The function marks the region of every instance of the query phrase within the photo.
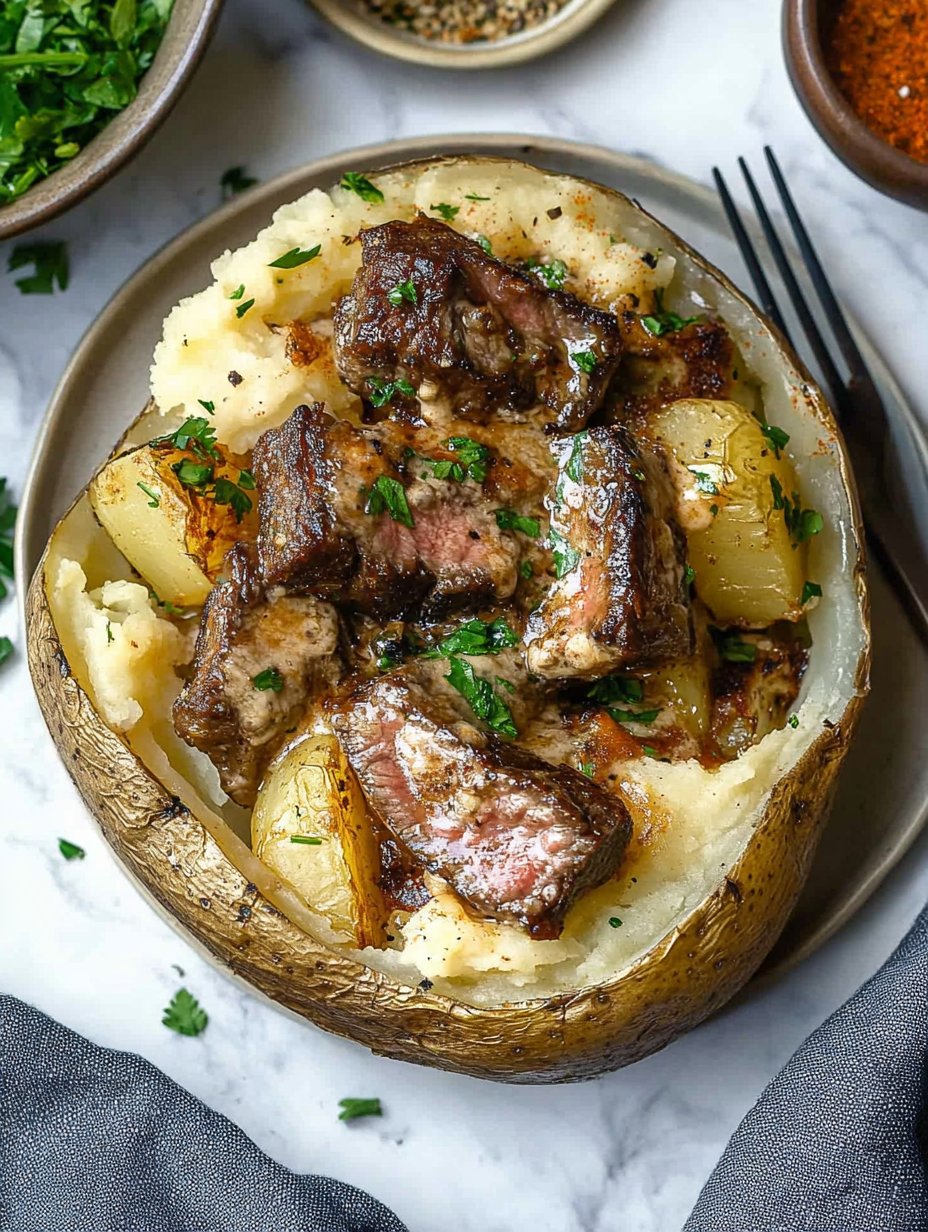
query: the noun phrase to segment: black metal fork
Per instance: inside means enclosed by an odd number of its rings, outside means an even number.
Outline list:
[[[765,146],[766,161],[796,241],[801,259],[838,347],[847,375],[843,376],[826,343],[754,179],[743,157],[738,160],[768,247],[822,375],[824,385],[844,435],[856,478],[869,547],[886,573],[921,638],[928,646],[928,551],[913,528],[910,520],[898,507],[898,485],[888,471],[890,428],[883,401],[830,285],[771,148]],[[713,175],[727,217],[756,290],[760,305],[789,341],[789,331],[759,257],[720,171],[713,167]]]

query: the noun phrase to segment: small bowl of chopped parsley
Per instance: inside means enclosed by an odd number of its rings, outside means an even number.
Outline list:
[[[8,0],[0,6],[0,240],[50,219],[83,198],[117,170],[145,143],[173,106],[207,46],[222,0]]]

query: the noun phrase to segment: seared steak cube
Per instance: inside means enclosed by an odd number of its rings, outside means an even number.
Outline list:
[[[631,822],[622,801],[575,770],[550,764],[519,748],[480,734],[435,692],[424,688],[408,673],[398,672],[360,686],[334,717],[335,727],[370,807],[393,837],[424,869],[445,879],[476,915],[523,925],[536,939],[559,936],[567,910],[579,894],[604,882],[616,871],[631,835]]]
[[[492,600],[509,598],[516,586],[519,549],[514,539],[501,531],[478,483],[436,480],[414,454],[407,431],[391,423],[364,430],[329,416],[319,405],[299,407],[281,427],[267,431],[255,445],[253,464],[259,495],[260,530],[257,547],[260,573],[265,586],[282,585],[295,592],[323,595],[384,620],[413,611],[433,618],[459,609],[475,609]]]
[[[692,630],[685,573],[685,540],[675,517],[673,489],[662,458],[642,446],[637,446],[622,427],[601,427],[556,441],[552,447],[559,461],[559,476],[551,502],[551,545],[558,578],[528,620],[526,661],[531,671],[544,678],[593,678],[627,666],[688,654],[692,646]]]
[[[454,414],[483,420],[497,411],[525,411],[540,403],[554,412],[550,417],[559,428],[578,428],[600,406],[621,354],[621,337],[616,317],[583,303],[567,292],[551,290],[488,254],[481,245],[437,220],[421,217],[411,223],[393,221],[361,232],[362,262],[351,292],[338,302],[335,319],[335,356],[340,376],[357,393],[368,400],[387,383],[402,382],[406,390],[394,394],[394,404],[408,404],[411,392],[429,386],[429,399],[440,398]]]
[[[330,687],[339,672],[337,617],[333,607],[312,597],[264,596],[244,544],[237,544],[229,554],[230,578],[214,587],[203,609],[191,674],[173,708],[174,727],[183,740],[207,755],[216,767],[224,790],[237,804],[252,806],[264,771],[294,725],[302,718],[314,695]]]

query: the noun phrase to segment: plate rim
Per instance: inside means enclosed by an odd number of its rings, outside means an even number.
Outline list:
[[[373,143],[338,151],[292,167],[239,195],[199,219],[160,246],[130,274],[83,332],[52,392],[34,440],[22,487],[14,542],[15,578],[20,629],[24,631],[27,591],[38,559],[26,561],[26,540],[38,510],[39,479],[51,450],[51,439],[88,355],[141,283],[154,276],[179,253],[240,212],[243,207],[279,197],[310,177],[319,178],[342,171],[346,164],[365,165],[373,170],[425,157],[465,153],[512,156],[515,150],[530,160],[533,153],[585,159],[608,174],[634,173],[694,202],[705,213],[723,222],[724,216],[715,192],[707,185],[640,155],[622,153],[596,144],[547,135],[519,133],[442,133]],[[851,920],[908,852],[928,821],[927,798],[894,845],[874,863],[852,893],[824,920],[779,960],[763,964],[736,1001],[766,986],[808,958]],[[866,333],[850,319],[868,363],[875,363],[897,406],[924,471],[928,474],[928,432],[917,417],[903,388]],[[745,225],[759,233],[759,226],[752,217]]]

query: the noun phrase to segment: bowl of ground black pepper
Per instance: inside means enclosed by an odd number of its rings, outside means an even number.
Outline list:
[[[913,206],[928,210],[928,0],[786,0],[784,11],[784,40],[788,69],[798,97],[821,136],[850,169],[878,189]]]
[[[500,67],[525,61],[552,51],[586,30],[615,0],[310,0],[314,7],[340,30],[372,49],[403,60],[431,66],[461,69]]]

